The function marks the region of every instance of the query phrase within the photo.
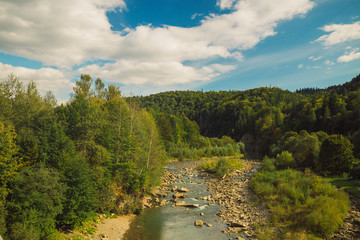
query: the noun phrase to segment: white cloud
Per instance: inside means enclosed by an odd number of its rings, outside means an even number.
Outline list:
[[[140,85],[151,84],[157,86],[166,86],[176,84],[187,84],[196,81],[208,81],[222,73],[233,70],[235,67],[230,65],[212,64],[214,65],[205,66],[199,69],[190,66],[186,66],[176,61],[161,61],[150,62],[134,60],[120,60],[114,63],[109,63],[101,67],[95,64],[87,66],[78,70],[79,73],[84,72],[94,76],[101,76],[111,82],[120,82],[124,84],[129,84]]]
[[[234,4],[237,0],[218,0],[217,2],[217,6],[221,7],[219,8],[223,10],[226,9],[230,9],[232,8]]]
[[[304,66],[304,64],[299,64],[298,67],[300,69],[302,69]]]
[[[24,84],[28,84],[30,81],[34,81],[36,84],[38,89],[41,94],[45,94],[46,92],[51,91],[57,96],[61,98],[64,93],[68,95],[68,92],[72,90],[73,84],[69,79],[69,76],[67,76],[62,71],[51,68],[32,69],[21,67],[16,67],[6,64],[0,63],[0,81],[4,81],[8,80],[9,75],[13,74],[19,78]]]
[[[342,62],[344,63],[359,59],[360,59],[360,53],[359,48],[356,48],[352,50],[347,52],[342,56],[340,56],[337,60],[338,62]]]
[[[195,61],[204,59],[233,58],[241,61],[243,57],[241,51],[252,48],[266,38],[277,34],[274,29],[279,22],[306,14],[314,6],[314,2],[307,0],[276,0],[272,1],[264,0],[218,0],[218,6],[223,9],[232,9],[231,13],[217,15],[213,14],[203,18],[199,26],[188,28],[169,26],[155,28],[151,25],[139,26],[133,29],[128,28],[120,32],[113,32],[105,12],[127,7],[123,0],[66,0],[58,1],[38,0],[6,1],[2,0],[0,11],[0,51],[40,61],[46,65],[53,66],[70,71],[71,67],[81,64],[92,59],[100,59],[114,61],[101,66],[94,64],[80,68],[79,72],[88,73],[108,81],[142,85],[147,84],[159,85],[184,84],[196,81],[208,81],[218,76],[222,73],[233,70],[234,66],[215,64],[210,65],[204,64],[197,68],[190,66],[184,65],[184,61]]]
[[[323,58],[323,56],[316,57],[312,56],[311,57],[310,55],[309,60],[313,61],[317,61]]]
[[[119,40],[119,35],[111,31],[111,27],[105,13],[118,7],[125,7],[123,0],[111,0],[107,1],[99,0],[63,0],[59,1],[37,0],[20,1],[2,0],[0,11],[0,51],[40,61],[47,65],[57,66],[63,68],[69,68],[74,65],[82,63],[92,57],[101,58],[106,58],[112,53],[112,46],[116,45]]]
[[[353,40],[360,39],[360,21],[349,24],[335,24],[327,25],[321,28],[320,29],[326,32],[330,32],[330,34],[327,34],[320,37],[316,40],[314,41],[318,42],[322,42],[325,46],[329,46],[349,41]]]

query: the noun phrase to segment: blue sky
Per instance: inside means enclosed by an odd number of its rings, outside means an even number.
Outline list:
[[[0,80],[6,80],[11,72],[25,82],[34,81],[42,93],[52,91],[61,103],[69,98],[74,82],[81,73],[90,74],[94,79],[100,77],[107,83],[113,83],[120,86],[124,94],[143,95],[171,90],[243,90],[264,86],[275,86],[291,90],[307,87],[325,87],[346,82],[360,73],[360,0],[354,0],[195,0],[159,0],[155,1],[125,0],[68,0],[58,1],[36,0],[0,0],[1,9],[0,24]]]

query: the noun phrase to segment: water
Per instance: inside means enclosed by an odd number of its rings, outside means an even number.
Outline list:
[[[143,214],[137,217],[132,223],[128,232],[125,234],[124,239],[129,240],[206,240],[213,239],[222,240],[229,239],[222,231],[226,230],[226,226],[216,214],[222,207],[215,204],[211,204],[207,201],[196,199],[199,197],[209,196],[211,194],[204,183],[204,180],[195,175],[185,176],[183,175],[181,183],[174,183],[173,186],[189,188],[190,192],[186,193],[188,197],[184,199],[179,199],[184,201],[188,204],[199,204],[200,208],[172,207],[173,202],[170,202],[172,196],[171,192],[167,198],[168,202],[165,206],[149,209],[145,209]],[[168,170],[178,173],[185,174],[185,171],[179,168],[191,163],[184,163],[178,162],[168,164]],[[195,227],[193,223],[197,220],[201,220],[212,225],[212,227],[202,226],[204,227]],[[199,216],[202,211],[205,216]]]

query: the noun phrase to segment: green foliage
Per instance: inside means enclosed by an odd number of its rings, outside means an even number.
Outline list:
[[[242,168],[242,164],[241,161],[235,158],[221,158],[218,160],[209,160],[205,161],[198,166],[199,171],[205,171],[210,173],[214,173],[219,178],[235,170],[240,169]]]
[[[218,161],[215,174],[217,177],[221,177],[235,170],[240,169],[242,168],[242,164],[238,159],[234,159],[230,158],[231,159],[220,158]]]
[[[339,229],[342,224],[347,212],[350,210],[350,203],[347,195],[343,192],[339,191],[325,180],[309,172],[302,173],[294,170],[288,169],[289,170],[258,172],[252,179],[251,184],[255,192],[266,201],[273,215],[273,220],[275,224],[281,224],[285,226],[283,235],[287,232],[296,232],[306,227],[307,233],[316,235],[320,237],[327,237]]]
[[[26,229],[33,233],[41,238],[45,238],[51,235],[55,231],[56,217],[63,209],[62,203],[64,198],[65,187],[60,181],[60,177],[57,171],[40,166],[39,168],[31,167],[24,168],[13,180],[10,184],[12,191],[8,198],[7,204],[8,210],[12,213],[8,217],[8,224],[11,235],[21,236]],[[18,228],[20,223],[22,226],[19,230]]]
[[[284,151],[279,154],[277,154],[274,165],[279,169],[284,169],[291,168],[295,166],[295,162],[293,157],[292,154],[287,151]]]
[[[58,224],[61,228],[66,229],[73,229],[80,226],[83,222],[93,215],[95,208],[95,195],[94,183],[92,179],[88,163],[84,159],[80,158],[68,158],[62,163],[61,168],[63,181],[66,185],[65,198],[63,202],[63,209],[61,213],[57,217]]]
[[[310,168],[317,169],[319,164],[318,161],[318,157],[320,149],[321,143],[319,140],[318,134],[323,138],[328,135],[326,133],[323,137],[323,133],[313,133],[309,134],[307,131],[303,130],[299,134],[295,132],[288,132],[284,134],[282,138],[278,141],[277,145],[273,145],[272,150],[273,154],[282,151],[286,151],[290,152],[293,156],[295,161],[292,167],[297,167],[303,169]]]
[[[321,170],[325,172],[329,172],[331,174],[341,174],[344,172],[348,172],[352,168],[355,161],[353,154],[353,146],[350,141],[341,135],[331,135],[322,144],[319,156],[319,161]]]
[[[134,100],[127,103],[122,96],[119,88],[113,85],[105,86],[101,79],[96,79],[95,83],[89,75],[81,75],[80,80],[75,83],[74,92],[68,104],[56,106],[56,99],[49,93],[42,98],[32,82],[25,87],[12,74],[7,82],[0,82],[0,236],[6,233],[10,239],[39,239],[52,238],[57,228],[68,229],[77,228],[97,211],[102,212],[118,211],[119,206],[130,199],[138,199],[154,185],[158,184],[166,158],[166,154],[153,115],[140,108]],[[184,131],[180,137],[196,142],[200,135],[194,138],[198,126],[184,116],[184,121],[181,127]],[[137,212],[139,208],[128,208]]]
[[[270,172],[276,170],[275,163],[275,159],[271,158],[270,158],[267,156],[265,156],[262,162],[261,169],[261,170],[265,172],[269,171]]]
[[[16,174],[20,166],[20,164],[16,156],[18,149],[15,143],[16,134],[13,126],[6,126],[0,121],[0,187],[6,186],[8,180]]]
[[[207,142],[206,146],[201,148],[191,147],[186,144],[182,144],[168,143],[168,153],[171,157],[176,158],[180,160],[201,158],[204,157],[211,157],[218,156],[216,157],[235,156],[242,157],[245,152],[245,145],[241,142],[236,143],[231,139],[230,143],[228,140],[224,141],[222,139],[210,138],[208,139],[204,138]]]

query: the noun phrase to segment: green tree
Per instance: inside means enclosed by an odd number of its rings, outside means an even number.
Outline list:
[[[321,147],[319,157],[319,161],[321,170],[327,172],[331,174],[340,174],[345,172],[349,172],[353,165],[355,161],[353,154],[353,144],[347,139],[341,135],[331,135],[324,141]]]
[[[59,173],[55,170],[39,166],[41,167],[29,167],[25,168],[12,180],[11,185],[12,192],[8,197],[7,207],[11,215],[8,216],[8,221],[10,236],[16,235],[18,238],[27,239],[27,232],[29,231],[35,233],[39,238],[37,239],[45,239],[55,232],[56,220],[56,216],[61,213],[63,208],[62,204],[64,195],[64,185],[60,181]],[[24,227],[19,229],[19,224]]]

